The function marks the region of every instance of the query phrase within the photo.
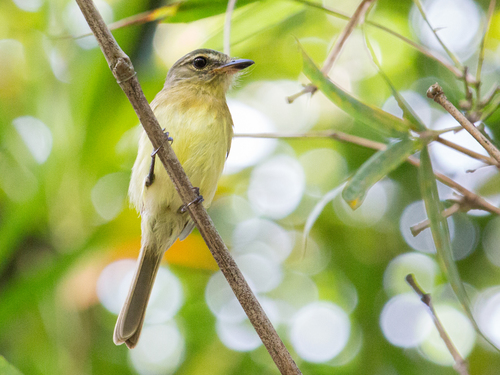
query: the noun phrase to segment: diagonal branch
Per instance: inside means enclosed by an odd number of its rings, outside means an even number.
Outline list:
[[[324,75],[328,75],[332,68],[334,63],[337,59],[345,43],[356,26],[364,21],[365,15],[375,0],[362,0],[361,2],[350,19],[348,23],[339,36],[324,63],[321,71]],[[308,84],[302,91],[287,98],[288,103],[291,103],[303,94],[310,93],[314,94],[317,89],[313,84]]]
[[[187,176],[168,142],[165,142],[165,137],[141,89],[129,57],[120,49],[91,0],[76,0],[90,27],[98,41],[102,51],[115,77],[131,103],[155,149],[158,149],[157,155],[163,164],[174,184],[183,202],[187,207],[188,211],[240,303],[278,368],[281,374],[302,374],[282,342],[231,256],[203,206],[198,204],[190,205],[186,203],[194,201],[197,197]]]

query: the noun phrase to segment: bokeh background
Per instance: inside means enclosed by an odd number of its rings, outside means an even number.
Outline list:
[[[74,0],[1,0],[0,9],[0,354],[25,374],[277,374],[276,369],[231,292],[197,231],[168,251],[154,289],[140,343],[133,351],[113,345],[112,336],[115,321],[128,289],[140,243],[140,217],[127,203],[127,189],[140,129],[133,110],[113,78],[93,37],[73,38],[90,32]],[[500,355],[480,338],[466,317],[438,265],[429,229],[414,238],[408,228],[426,218],[415,167],[405,164],[372,187],[362,206],[354,212],[340,197],[338,186],[374,152],[330,139],[304,138],[290,139],[235,138],[210,215],[258,297],[304,374],[453,374],[453,360],[440,339],[423,304],[405,283],[404,277],[412,271],[426,292],[431,292],[437,312],[454,343],[476,374],[495,374],[500,366]],[[285,98],[300,91],[305,79],[297,39],[319,66],[347,22],[313,6],[296,1],[240,1],[233,15],[230,54],[257,62],[228,94],[236,133],[303,134],[319,130],[339,130],[381,142],[376,132],[354,121],[319,93],[286,104]],[[184,54],[199,47],[222,49],[225,1],[188,1],[163,22],[129,26],[113,31],[118,43],[132,59],[148,101],[160,90],[169,67]],[[455,214],[449,221],[454,254],[480,327],[493,342],[500,346],[500,218],[480,211]],[[442,66],[392,35],[367,25],[366,30],[384,71],[429,128],[441,129],[457,125],[450,116],[424,96],[428,87],[438,81],[455,104],[464,97],[463,83]],[[475,72],[489,1],[435,0],[423,2],[429,19],[449,48]],[[401,110],[374,66],[360,30],[353,31],[329,77],[367,103],[401,116]],[[479,168],[482,163],[434,143],[430,149],[434,167],[498,205],[500,201],[498,171],[493,167]],[[368,18],[447,58],[412,1],[379,0]],[[499,83],[500,67],[500,11],[496,8],[486,42],[482,81],[484,93]],[[96,0],[96,4],[108,23],[165,5],[159,0]],[[349,0],[325,0],[314,4],[351,14],[358,4]],[[446,134],[447,138],[479,152],[486,153],[467,133]],[[493,139],[500,136],[499,116],[494,113],[485,124]],[[317,218],[304,249],[302,237],[306,221]],[[438,185],[442,200],[452,197],[452,189]]]

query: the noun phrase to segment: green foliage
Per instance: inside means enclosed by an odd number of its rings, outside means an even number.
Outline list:
[[[0,373],[4,375],[22,375],[22,373],[6,361],[4,357],[2,356],[0,356]]]
[[[409,138],[403,138],[401,140],[388,145],[387,149],[379,151],[376,153],[362,165],[348,182],[343,191],[342,196],[350,206],[354,209],[358,208],[362,203],[368,191],[372,186],[406,161],[407,158],[421,147],[421,142],[413,140]]]
[[[304,67],[304,72],[314,85],[326,95],[336,105],[355,119],[370,127],[385,136],[397,138],[403,136],[410,128],[410,124],[406,121],[398,118],[376,107],[363,103],[326,78],[324,74],[316,67],[314,63],[304,51],[302,52]]]

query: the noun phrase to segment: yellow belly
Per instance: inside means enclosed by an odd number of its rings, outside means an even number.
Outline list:
[[[232,137],[232,120],[224,100],[221,104],[217,101],[199,101],[190,105],[184,101],[170,104],[167,100],[162,101],[154,99],[152,107],[161,127],[165,129],[174,140],[172,146],[180,162],[194,187],[199,187],[204,199],[205,208],[209,206],[214,196],[230,145]],[[158,160],[155,166],[155,179],[152,185],[146,189],[144,182],[149,172],[153,148],[144,131],[139,142],[138,156],[134,165],[129,192],[131,201],[140,212],[147,211],[149,215],[165,211],[168,207],[170,211],[176,211],[182,204],[177,192],[163,166]]]

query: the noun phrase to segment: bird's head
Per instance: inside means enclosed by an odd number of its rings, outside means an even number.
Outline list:
[[[219,90],[225,93],[231,85],[235,76],[242,70],[254,64],[254,61],[246,59],[234,59],[218,51],[207,49],[199,49],[189,53],[177,61],[171,68],[168,73],[165,87],[173,87],[182,85],[197,87],[204,90]]]

